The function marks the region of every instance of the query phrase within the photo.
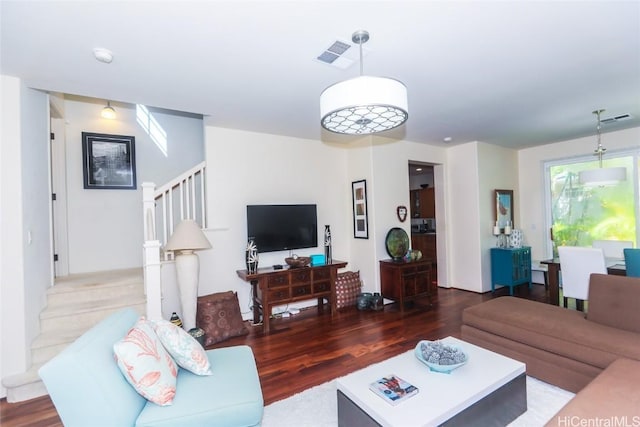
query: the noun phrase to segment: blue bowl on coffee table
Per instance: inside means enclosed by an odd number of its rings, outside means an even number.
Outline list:
[[[449,374],[454,370],[466,364],[468,360],[468,356],[463,351],[461,347],[456,346],[442,343],[442,346],[446,349],[452,350],[463,354],[465,360],[459,363],[447,364],[442,364],[431,362],[425,359],[423,354],[422,347],[422,343],[427,344],[436,343],[432,341],[422,340],[416,346],[414,351],[416,358],[427,366],[428,366],[430,370],[436,372]]]

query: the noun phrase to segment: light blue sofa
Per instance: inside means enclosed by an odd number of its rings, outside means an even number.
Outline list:
[[[54,358],[40,368],[39,373],[65,426],[144,427],[175,427],[260,426],[263,412],[263,398],[253,352],[248,346],[237,346],[206,351],[214,373],[210,376],[198,376],[180,367],[177,378],[176,395],[172,405],[161,407],[141,397],[123,376],[114,359],[113,344],[123,338],[140,316],[133,310],[125,309],[111,315],[92,328]]]

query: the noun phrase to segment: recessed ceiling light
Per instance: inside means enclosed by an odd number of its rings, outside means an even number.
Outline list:
[[[416,168],[415,171],[417,172],[421,172],[422,170],[422,168]]]
[[[93,49],[94,57],[99,61],[105,63],[111,63],[113,59],[113,55],[112,52],[107,49],[101,48],[95,48]]]
[[[446,137],[442,140],[447,143],[452,141],[452,137]]]

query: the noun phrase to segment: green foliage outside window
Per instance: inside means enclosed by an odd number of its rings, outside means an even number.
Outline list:
[[[627,169],[627,180],[612,186],[603,187],[582,185],[579,181],[579,171],[598,168],[598,161],[593,161],[552,166],[549,168],[551,188],[553,244],[554,256],[558,256],[556,247],[565,245],[572,246],[591,246],[593,240],[609,239],[633,241],[636,248],[636,225],[634,188],[633,181],[633,156],[606,159],[603,163],[603,167],[617,167],[622,166]]]

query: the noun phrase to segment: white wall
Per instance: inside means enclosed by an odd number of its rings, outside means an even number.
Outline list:
[[[0,302],[0,379],[8,375],[24,371],[27,361],[23,350],[26,346],[23,264],[22,219],[22,184],[15,176],[21,176],[20,111],[20,79],[1,75],[0,80],[1,103],[0,108],[0,133],[1,137],[0,154]],[[6,397],[6,389],[0,386],[0,397]],[[16,348],[22,351],[9,351]]]
[[[513,207],[515,228],[522,228],[518,219],[519,207],[518,172],[517,151],[515,150],[479,142],[478,147],[479,180],[478,187],[479,192],[477,224],[478,228],[477,239],[480,243],[481,262],[482,268],[481,275],[482,283],[481,292],[491,291],[491,270],[490,249],[496,245],[496,238],[492,233],[495,222],[494,213],[495,206],[494,189],[514,190]]]
[[[444,164],[446,158],[445,149],[430,145],[404,141],[396,141],[381,137],[373,137],[372,170],[372,189],[367,191],[373,196],[374,222],[370,227],[375,231],[374,238],[375,256],[369,258],[376,280],[374,288],[377,292],[380,288],[379,267],[380,260],[389,258],[385,244],[386,235],[391,228],[398,227],[403,228],[410,237],[410,221],[400,222],[397,217],[396,210],[398,205],[410,206],[408,166],[409,161],[439,164]],[[442,229],[438,228],[439,238],[445,246],[447,238],[446,221],[442,221]],[[436,188],[436,198],[442,200],[447,197],[444,187]],[[438,258],[440,263],[446,266],[446,245]],[[446,216],[446,210],[443,203],[439,203],[438,210],[438,215]]]
[[[40,331],[39,317],[40,311],[46,304],[46,291],[53,283],[52,276],[51,215],[50,167],[49,158],[49,103],[47,94],[42,92],[23,87],[21,111],[22,141],[22,179],[23,203],[24,265],[25,300],[27,314],[25,318],[27,335],[29,343]]]
[[[493,210],[493,193],[495,189],[514,189],[514,218],[517,218],[518,192],[517,151],[479,142],[473,142],[451,147],[447,150],[448,168],[446,178],[449,197],[449,213],[448,217],[450,245],[449,282],[453,287],[478,292],[485,292],[491,290],[490,248],[495,246],[495,238],[492,234]]]
[[[136,267],[142,266],[142,246],[143,238],[141,201],[142,197],[141,183],[149,181],[161,185],[193,166],[204,160],[204,139],[203,122],[200,117],[167,112],[163,110],[149,109],[167,134],[167,157],[162,153],[151,139],[136,122],[135,105],[113,103],[118,117],[114,120],[106,120],[99,117],[103,104],[72,97],[65,101],[67,186],[69,269],[70,273],[76,273]],[[82,152],[82,132],[88,132],[135,136],[137,180],[137,190],[100,190],[83,188]]]
[[[309,203],[317,205],[319,242],[321,242],[325,224],[330,224],[332,233],[333,259],[349,261],[348,269],[358,269],[349,258],[349,249],[352,230],[345,213],[350,211],[350,191],[348,197],[345,189],[351,187],[347,177],[347,156],[345,150],[316,141],[273,135],[263,134],[206,126],[205,133],[207,169],[207,204],[209,229],[206,233],[212,245],[212,250],[199,251],[200,263],[199,296],[229,290],[238,291],[241,308],[246,319],[249,313],[250,285],[237,277],[236,270],[246,269],[244,258],[247,238],[246,225],[246,204],[286,204]],[[283,263],[289,252],[260,253],[259,266],[267,266]],[[295,251],[300,255],[306,255],[325,252],[322,247]]]
[[[344,145],[343,149],[347,154],[348,163],[347,168],[347,177],[342,185],[344,197],[348,201],[345,216],[348,225],[345,237],[351,241],[349,256],[348,260],[354,271],[359,271],[361,280],[363,284],[362,292],[376,292],[380,290],[379,281],[379,271],[377,267],[376,246],[378,231],[376,224],[376,206],[377,200],[375,192],[375,182],[373,168],[373,150],[371,137],[366,137]],[[368,239],[354,238],[353,200],[352,189],[352,182],[366,180],[367,200],[367,221]]]
[[[0,113],[2,142],[0,152],[0,324],[0,378],[25,371],[30,363],[29,344],[39,331],[39,312],[44,305],[46,289],[51,285],[51,261],[49,221],[48,150],[48,100],[46,94],[25,87],[19,79],[1,75],[2,111]],[[0,388],[1,397],[6,396],[6,389]]]
[[[551,253],[547,249],[545,242],[548,242],[548,229],[549,225],[546,221],[546,215],[544,179],[544,162],[547,161],[591,154],[596,146],[595,135],[572,140],[520,150],[518,154],[519,194],[519,223],[523,230],[526,244],[532,247],[532,258],[537,260],[551,257]],[[602,135],[602,144],[606,147],[609,154],[618,150],[632,149],[640,150],[640,127],[613,132],[609,132]]]
[[[454,287],[467,290],[478,291],[482,290],[482,264],[481,245],[479,239],[479,218],[480,214],[479,199],[478,142],[450,147],[447,151],[447,163],[448,167],[445,178],[448,184],[447,218],[449,226],[447,236],[450,243],[449,252],[449,282]]]

